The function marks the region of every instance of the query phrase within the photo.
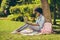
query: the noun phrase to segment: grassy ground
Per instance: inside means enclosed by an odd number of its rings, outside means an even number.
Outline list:
[[[60,34],[56,34],[44,35],[32,36],[26,36],[18,34],[11,34],[12,31],[16,29],[20,26],[24,25],[24,23],[22,22],[10,21],[4,20],[0,20],[0,40],[60,40]]]

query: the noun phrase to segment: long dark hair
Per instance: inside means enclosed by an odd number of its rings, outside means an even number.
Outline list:
[[[33,11],[40,12],[38,13],[43,14],[42,8],[37,8]]]

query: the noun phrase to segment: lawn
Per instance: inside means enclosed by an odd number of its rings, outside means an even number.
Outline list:
[[[4,20],[0,20],[0,40],[60,40],[60,34],[56,34],[44,35],[32,36],[26,36],[19,34],[11,34],[12,31],[18,28],[20,28],[18,27],[24,25],[24,23],[22,22],[10,21]]]

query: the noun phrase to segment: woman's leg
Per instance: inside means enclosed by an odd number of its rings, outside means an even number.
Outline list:
[[[34,31],[40,31],[40,30],[39,26],[35,26],[29,25],[29,28],[33,30]]]
[[[17,31],[19,32],[23,30],[29,26],[30,25],[26,24],[25,25],[21,27],[16,30]]]
[[[25,24],[25,25],[16,30],[17,31],[19,32],[27,28],[29,28],[33,30],[34,31],[40,31],[40,30],[39,26],[34,26],[27,24]]]

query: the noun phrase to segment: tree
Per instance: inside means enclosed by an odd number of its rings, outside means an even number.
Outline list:
[[[9,2],[8,0],[2,0],[1,6],[2,12],[6,15],[4,16],[8,16],[10,14],[9,7],[10,9]]]
[[[2,0],[0,0],[0,5],[1,7]]]
[[[45,16],[46,22],[52,23],[51,16],[49,5],[47,0],[41,0],[43,12],[44,16]]]
[[[57,12],[58,10],[57,15],[58,17],[56,18],[60,18],[60,0],[56,0]]]
[[[50,8],[47,0],[41,0],[43,12],[45,19],[46,22],[52,23],[51,17]],[[54,32],[52,30],[52,26],[49,26],[49,30],[51,31],[46,31],[49,33],[46,33],[46,34]]]
[[[56,19],[57,19],[57,12],[56,12],[57,10],[56,9],[57,9],[56,7],[57,7],[56,2],[57,0],[50,0],[51,4],[52,7],[51,8],[53,10],[53,13],[54,13],[54,21],[53,22],[54,25],[56,25]],[[52,8],[53,7],[53,8]]]
[[[56,16],[57,18],[56,9],[56,0],[53,0],[54,8],[54,23],[53,21],[54,25],[56,25]]]
[[[17,2],[17,0],[8,0],[9,2],[10,7],[11,6],[15,6]]]

